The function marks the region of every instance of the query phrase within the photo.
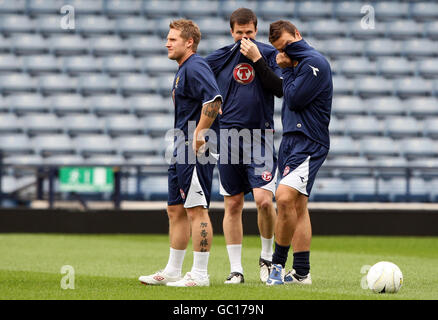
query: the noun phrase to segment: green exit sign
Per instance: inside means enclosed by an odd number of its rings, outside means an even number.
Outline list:
[[[102,167],[62,167],[59,172],[60,190],[64,192],[112,192],[114,188],[114,176],[112,168]]]

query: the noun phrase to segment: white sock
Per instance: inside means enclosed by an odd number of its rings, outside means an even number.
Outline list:
[[[171,248],[170,249],[169,260],[163,272],[171,276],[181,276],[182,271],[182,267],[186,250],[179,250]]]
[[[261,236],[262,249],[261,252],[261,258],[265,260],[272,261],[273,249],[274,237],[270,238],[272,239],[267,239]]]
[[[209,252],[193,252],[193,264],[191,272],[192,274],[203,277],[207,277],[208,275],[208,268]]]
[[[239,272],[239,273],[243,274],[243,269],[241,261],[242,245],[243,244],[236,244],[234,245],[227,245],[227,249],[230,263],[230,268],[231,272]]]

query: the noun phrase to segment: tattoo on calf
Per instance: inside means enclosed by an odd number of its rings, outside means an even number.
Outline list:
[[[201,236],[202,238],[200,242],[200,246],[201,246],[200,252],[206,252],[208,251],[207,248],[209,244],[207,239],[208,233],[205,229],[208,225],[208,223],[201,223],[200,225],[202,229],[201,230]]]

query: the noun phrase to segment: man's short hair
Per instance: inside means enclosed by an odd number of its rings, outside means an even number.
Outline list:
[[[295,25],[288,21],[282,20],[280,20],[270,24],[269,37],[270,44],[278,40],[284,32],[290,33],[291,35],[295,37],[295,32],[296,34],[297,29]]]
[[[175,29],[181,31],[181,37],[185,40],[193,39],[194,42],[192,48],[193,52],[196,52],[202,36],[199,28],[196,23],[195,24],[192,20],[182,19],[178,19],[180,20],[175,20],[170,23],[170,26],[169,24],[170,29]]]
[[[234,30],[234,26],[236,22],[238,25],[245,25],[250,23],[254,23],[255,29],[257,29],[257,22],[258,22],[256,14],[251,10],[247,8],[239,8],[232,13],[230,17],[230,26],[232,30]]]

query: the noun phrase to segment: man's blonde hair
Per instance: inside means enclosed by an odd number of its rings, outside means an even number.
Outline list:
[[[172,29],[175,29],[181,31],[181,37],[185,40],[193,39],[193,43],[192,50],[194,52],[196,52],[201,39],[201,33],[199,28],[196,23],[195,24],[192,20],[182,19],[178,19],[180,20],[175,20],[171,22],[169,26],[171,30]]]

